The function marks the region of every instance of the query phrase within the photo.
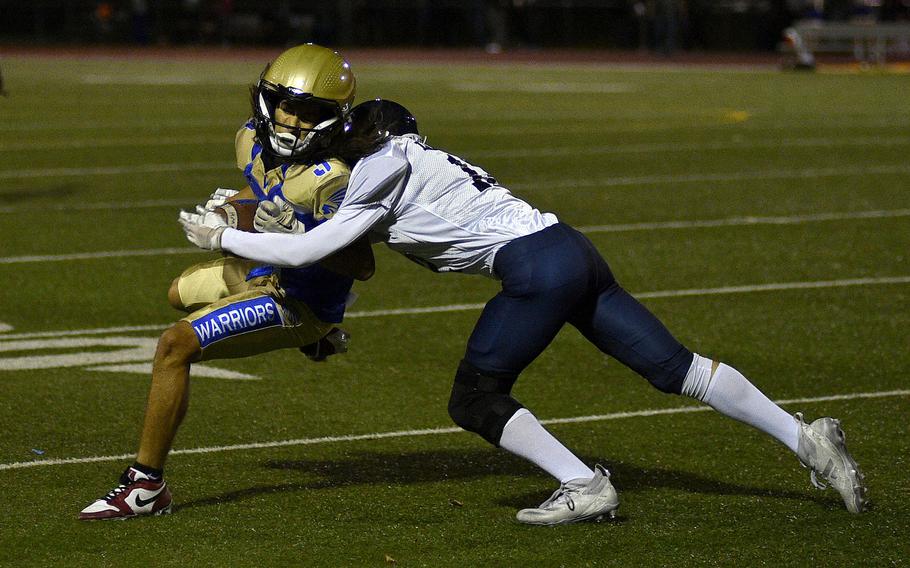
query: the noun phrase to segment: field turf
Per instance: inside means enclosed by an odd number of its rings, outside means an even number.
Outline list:
[[[147,368],[158,332],[177,317],[164,298],[169,282],[189,264],[213,257],[189,246],[176,223],[177,210],[203,200],[216,187],[244,184],[233,164],[233,134],[248,114],[247,90],[265,61],[252,60],[5,57],[1,61],[10,97],[0,100],[0,480],[0,564],[6,566],[476,566],[903,565],[910,557],[910,452],[908,390],[910,307],[910,78],[883,74],[788,74],[769,69],[627,68],[587,65],[385,63],[353,59],[361,100],[382,95],[411,107],[430,142],[485,168],[516,194],[588,232],[627,289],[636,294],[693,350],[734,364],[788,411],[842,418],[852,452],[867,473],[872,505],[862,516],[849,515],[834,490],[816,491],[793,455],[766,437],[682,398],[661,394],[567,328],[518,381],[514,395],[542,418],[551,429],[590,464],[602,463],[611,470],[622,500],[617,521],[549,529],[518,525],[513,513],[547,498],[556,485],[545,473],[453,428],[445,409],[452,378],[481,304],[498,290],[495,281],[460,275],[435,275],[377,245],[377,276],[355,287],[360,296],[345,324],[353,336],[351,353],[317,365],[290,351],[209,363],[193,381],[191,406],[166,472],[177,502],[174,515],[115,523],[78,523],[77,511],[110,489],[135,450],[149,381]]]

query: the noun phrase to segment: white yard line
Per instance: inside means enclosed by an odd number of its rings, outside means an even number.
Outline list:
[[[830,177],[903,174],[910,173],[910,165],[900,164],[883,164],[879,165],[858,165],[842,167],[765,170],[687,174],[676,174],[552,180],[539,180],[509,183],[509,187],[516,189],[568,189],[580,187],[608,187],[673,183],[712,182],[804,178],[809,179]],[[83,168],[54,168],[26,170],[0,171],[0,179],[15,179],[125,175],[175,172],[232,170],[236,165],[228,163],[171,163]]]
[[[785,179],[816,179],[820,178],[877,175],[901,175],[910,173],[910,165],[897,164],[893,165],[859,166],[842,167],[765,170],[717,173],[675,174],[575,179],[536,180],[529,182],[509,183],[509,188],[526,190],[535,189],[556,190],[560,189],[595,188],[668,184]]]
[[[41,338],[51,338],[74,337],[89,335],[102,335],[122,333],[149,332],[156,332],[165,329],[169,324],[148,324],[150,325],[123,326],[69,330],[18,333],[14,334],[5,334],[0,337],[0,341],[13,340],[19,340]]]
[[[237,165],[227,162],[182,162],[180,163],[169,163],[81,168],[77,167],[15,170],[0,171],[0,179],[18,179],[83,176],[111,176],[137,174],[195,171],[207,171],[230,170],[235,169]]]
[[[906,217],[910,215],[910,209],[893,209],[847,212],[830,212],[800,215],[760,217],[762,216],[735,217],[720,219],[636,223],[624,224],[582,226],[577,227],[579,231],[586,233],[615,232],[626,232],[646,230],[704,228],[732,226],[771,225],[785,225],[844,220],[892,218]]]
[[[910,283],[910,276],[845,279],[822,281],[789,282],[783,283],[771,283],[754,285],[732,286],[713,288],[671,290],[639,293],[634,296],[643,299],[672,298],[681,297],[736,294],[775,291],[810,289],[818,289],[878,285],[906,284]]]
[[[848,212],[831,212],[801,215],[760,217],[756,216],[701,220],[655,222],[624,224],[581,226],[577,229],[584,233],[609,233],[648,230],[658,230],[719,227],[731,226],[774,225],[788,225],[818,222],[865,219],[897,218],[910,216],[910,209],[894,209]],[[191,254],[205,252],[189,247],[179,248],[135,249],[51,255],[32,255],[0,257],[0,264],[38,263],[125,257],[135,257],[176,254]],[[164,201],[168,206],[172,206],[171,202]]]
[[[243,81],[235,76],[208,76],[204,74],[197,75],[153,74],[130,75],[114,74],[87,74],[80,77],[80,83],[91,85],[114,85],[118,86],[133,85],[178,86],[197,85],[216,86],[221,87],[225,85],[248,85],[249,81]]]
[[[19,152],[29,150],[69,149],[91,149],[105,147],[125,148],[155,146],[165,146],[216,145],[221,148],[225,143],[226,136],[162,136],[160,137],[136,137],[74,140],[58,140],[35,142],[0,143],[0,152]]]
[[[455,119],[440,117],[437,122],[442,125],[454,124],[457,128],[445,128],[448,133],[468,132],[472,134],[505,135],[554,132],[567,133],[662,131],[688,129],[693,127],[726,130],[739,127],[751,132],[766,130],[785,130],[791,132],[797,129],[817,128],[826,129],[853,128],[900,128],[910,124],[910,115],[900,113],[884,118],[874,114],[851,114],[833,117],[829,114],[795,114],[775,120],[767,120],[768,111],[743,109],[750,117],[746,122],[730,122],[725,112],[734,109],[686,109],[662,112],[646,111],[604,114],[589,114],[573,112],[567,114],[502,112],[492,116],[487,113],[475,113]],[[84,120],[68,117],[61,117],[50,121],[40,121],[21,119],[11,120],[0,124],[0,132],[79,131],[129,131],[133,133],[192,128],[220,128],[233,129],[228,136],[243,124],[243,120],[232,120],[221,118],[116,120],[112,121]]]
[[[561,147],[502,149],[481,150],[466,152],[466,157],[475,158],[515,158],[572,155],[603,155],[614,154],[700,151],[795,147],[808,147],[873,146],[880,147],[910,144],[910,136],[888,136],[884,137],[862,136],[850,138],[806,138],[763,140],[735,140],[712,142],[688,143],[653,143],[582,146],[578,147],[566,146]]]
[[[312,438],[305,438],[180,449],[173,450],[170,455],[202,454],[336,443],[345,443],[362,441],[450,434],[465,432],[459,427],[439,427],[434,428],[328,436]],[[671,408],[637,410],[606,414],[558,418],[540,420],[544,425],[575,423],[597,422],[639,417],[648,417],[712,411],[709,406],[683,406]],[[9,470],[36,467],[93,463],[127,460],[135,457],[134,453],[126,454],[38,460],[25,462],[0,463],[0,470]],[[884,391],[829,395],[781,400],[776,401],[779,405],[800,404],[810,404],[819,402],[856,400],[906,396],[910,395],[910,390]]]
[[[636,92],[639,87],[630,83],[582,82],[525,81],[517,83],[510,82],[457,82],[449,85],[449,89],[460,92],[531,93],[545,94],[564,93],[611,94],[622,94]]]
[[[510,124],[498,124],[488,119],[478,119],[481,124],[470,129],[471,135],[489,138],[508,137],[524,137],[551,134],[565,135],[569,134],[590,135],[594,133],[605,136],[611,134],[678,131],[697,129],[704,131],[718,131],[731,134],[747,132],[780,131],[792,132],[796,129],[815,129],[838,130],[846,128],[865,129],[899,129],[910,125],[910,120],[904,118],[842,121],[833,119],[826,122],[813,122],[796,119],[792,121],[770,122],[748,119],[744,121],[734,120],[717,112],[716,118],[700,117],[686,122],[671,119],[659,121],[643,122],[626,121],[619,117],[593,117],[556,121],[547,120],[534,122],[523,119]],[[452,132],[453,136],[459,132]]]
[[[635,153],[678,152],[794,147],[812,147],[871,146],[882,147],[910,144],[910,136],[858,136],[854,137],[824,137],[760,140],[737,139],[717,142],[620,144],[589,146],[567,146],[553,147],[479,150],[465,153],[470,158],[512,158],[571,155],[601,155]],[[76,149],[106,147],[125,147],[210,145],[223,143],[225,137],[199,136],[163,136],[74,140],[61,140],[38,142],[0,143],[0,152],[16,152],[25,150],[66,149]]]
[[[910,283],[910,276],[895,276],[894,277],[862,278],[834,280],[773,283],[712,288],[668,290],[634,293],[635,298],[644,299],[676,298],[683,297],[738,294],[761,292],[809,289],[822,289],[860,286],[906,284]],[[5,334],[0,337],[0,341],[29,339],[47,337],[61,337],[135,332],[158,331],[165,328],[170,324],[153,324],[149,325],[97,328]],[[459,304],[350,312],[345,315],[346,318],[364,318],[403,315],[413,315],[478,310],[483,308],[483,303]]]
[[[180,247],[182,248],[169,248],[113,251],[102,251],[87,253],[80,253],[53,255],[39,255],[8,257],[0,257],[0,264],[40,263],[110,258],[151,256],[181,254],[192,254],[206,252],[196,248]]]
[[[135,131],[144,129],[153,130],[163,130],[177,128],[194,128],[199,127],[209,129],[220,127],[234,127],[234,132],[243,124],[242,120],[229,120],[225,118],[215,118],[143,119],[132,121],[126,119],[105,121],[59,118],[54,120],[44,122],[22,119],[21,122],[7,121],[0,125],[0,132],[18,132],[51,131],[58,133],[73,130],[81,131],[90,130],[102,130],[106,132],[113,130],[126,130]]]
[[[637,299],[651,299],[751,293],[758,292],[806,289],[818,289],[843,287],[910,283],[910,276],[900,276],[898,277],[866,278],[819,281],[777,283],[709,288],[672,290],[632,293]],[[345,318],[376,317],[395,315],[409,315],[446,312],[478,310],[483,308],[485,304],[481,303],[474,304],[456,304],[452,305],[354,312],[346,314]]]
[[[43,204],[39,206],[0,206],[0,214],[5,213],[9,214],[40,210],[44,211],[107,210],[116,210],[146,208],[161,208],[192,207],[191,199],[161,199],[155,200],[108,202],[99,202],[53,203]]]

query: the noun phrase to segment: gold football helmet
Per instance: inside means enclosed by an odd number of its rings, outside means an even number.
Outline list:
[[[305,44],[288,49],[266,66],[253,92],[253,109],[258,139],[266,152],[284,161],[307,161],[307,156],[328,146],[334,138],[350,128],[350,115],[356,87],[355,77],[347,61],[336,51],[312,44]]]

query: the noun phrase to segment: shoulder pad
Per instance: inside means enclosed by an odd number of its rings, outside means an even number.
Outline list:
[[[252,124],[252,119],[241,127],[236,134],[235,139],[236,164],[239,169],[244,170],[252,160],[253,149],[255,145],[255,130]]]
[[[324,162],[310,166],[292,166],[286,171],[282,191],[284,198],[298,210],[312,213],[317,220],[330,218],[337,209],[343,199],[350,175],[350,170],[346,164],[337,159],[330,159]]]

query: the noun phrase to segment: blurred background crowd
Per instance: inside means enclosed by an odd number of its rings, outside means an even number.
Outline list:
[[[327,45],[401,47],[482,47],[492,53],[511,48],[579,47],[636,49],[668,54],[681,50],[775,50],[784,29],[797,21],[910,22],[910,0],[339,0],[335,2],[307,0],[0,0],[0,43],[69,44],[206,45],[285,45],[311,41]]]

